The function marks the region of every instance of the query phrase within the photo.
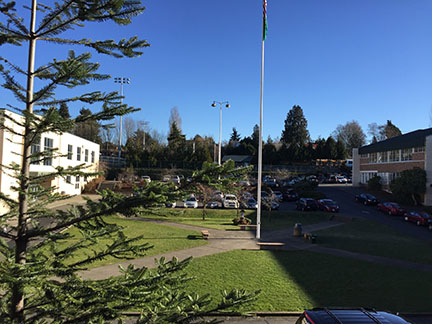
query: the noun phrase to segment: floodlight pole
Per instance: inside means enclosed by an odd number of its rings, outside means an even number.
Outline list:
[[[222,105],[226,104],[225,105],[226,108],[229,108],[230,106],[228,101],[221,102],[215,101],[214,100],[211,106],[216,108],[216,104],[219,104],[220,108],[219,128],[219,137],[218,156],[218,164],[221,165],[221,138],[222,120]]]
[[[120,83],[121,87],[121,106],[123,103],[123,84],[125,83],[130,84],[130,78],[122,77],[117,77],[113,79],[115,83]],[[119,135],[119,141],[118,156],[119,161],[121,157],[122,139],[122,115],[120,115]]]

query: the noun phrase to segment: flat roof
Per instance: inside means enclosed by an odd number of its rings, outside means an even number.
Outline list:
[[[402,149],[425,146],[425,137],[432,135],[432,127],[431,128],[418,130],[395,137],[375,143],[360,147],[359,150],[359,154],[363,154],[381,152]]]

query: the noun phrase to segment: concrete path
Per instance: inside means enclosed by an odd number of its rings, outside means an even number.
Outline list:
[[[229,231],[206,228],[210,234],[208,244],[183,250],[179,250],[161,254],[126,261],[115,264],[108,265],[91,269],[84,272],[80,273],[81,277],[85,279],[94,279],[98,280],[120,275],[119,266],[126,268],[128,265],[133,264],[138,267],[156,268],[155,260],[164,257],[169,260],[175,257],[181,260],[191,257],[195,258],[227,251],[238,249],[258,249],[255,240],[255,231]],[[189,225],[176,223],[136,218],[137,220],[160,223],[163,223],[164,225],[199,231],[205,228]]]

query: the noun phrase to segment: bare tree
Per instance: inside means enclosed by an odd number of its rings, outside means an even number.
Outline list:
[[[126,117],[124,118],[123,119],[123,129],[125,137],[126,137],[126,141],[134,136],[137,129],[137,124],[136,120],[131,117]]]
[[[177,107],[173,107],[170,112],[169,123],[169,129],[170,131],[173,124],[174,122],[181,133],[181,130],[182,132],[181,125],[182,121],[180,116],[179,111]]]

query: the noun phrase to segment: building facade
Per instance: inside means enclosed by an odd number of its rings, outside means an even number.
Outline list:
[[[31,147],[32,152],[36,152],[53,149],[57,149],[56,155],[51,158],[40,161],[32,161],[30,165],[30,175],[46,174],[50,172],[54,172],[56,167],[60,167],[66,168],[84,164],[85,171],[90,172],[98,171],[99,167],[99,145],[95,143],[69,133],[56,134],[56,133],[47,132],[42,134],[39,142]],[[21,157],[23,153],[23,137],[18,135],[24,133],[24,128],[18,125],[8,118],[5,118],[3,122],[8,127],[12,129],[16,134],[4,129],[0,129],[0,165],[7,166],[14,164],[21,165]],[[90,179],[83,176],[69,176],[65,177],[54,177],[43,183],[43,186],[54,188],[54,192],[70,195],[75,195],[80,194],[86,184]],[[13,199],[17,199],[17,193],[10,189],[18,184],[8,168],[2,168],[0,175],[0,191]],[[17,121],[23,121],[23,116],[7,110],[1,110],[2,113]]]
[[[361,147],[353,150],[353,161],[352,176],[353,186],[365,185],[371,177],[380,176],[382,185],[386,188],[394,178],[399,176],[400,172],[417,167],[426,170],[427,178],[426,193],[424,199],[424,205],[432,205],[432,128],[412,132],[396,137]]]

